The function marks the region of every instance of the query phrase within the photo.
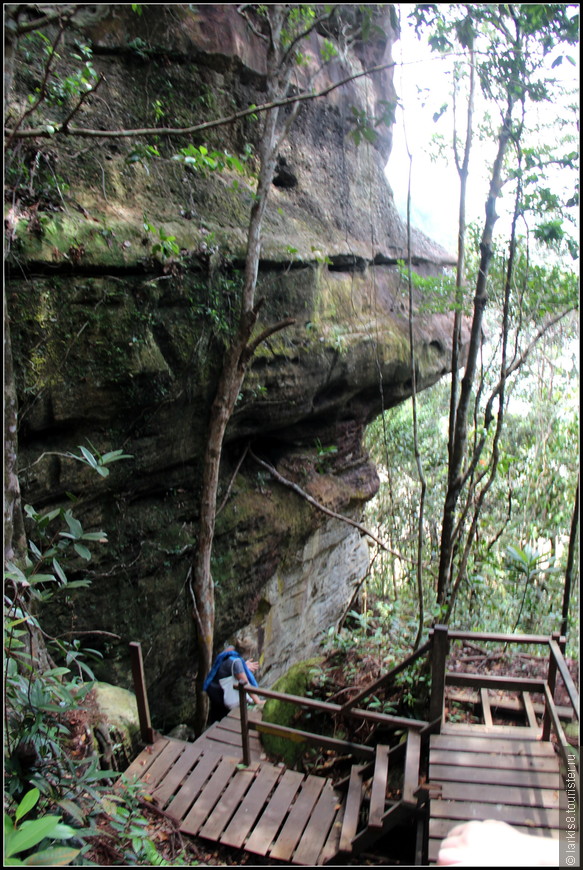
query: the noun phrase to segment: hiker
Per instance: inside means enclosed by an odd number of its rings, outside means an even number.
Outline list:
[[[229,645],[215,659],[212,667],[203,684],[203,690],[207,692],[210,702],[208,725],[218,721],[228,714],[239,702],[238,691],[233,692],[231,686],[237,682],[243,685],[252,687],[258,685],[254,675],[259,666],[257,661],[249,660],[245,661],[242,656],[233,645]],[[256,695],[248,693],[254,704],[261,704],[260,700]]]
[[[501,821],[488,819],[484,821],[471,821],[460,824],[451,829],[441,844],[438,857],[437,864],[443,866],[448,865],[500,867],[521,866],[527,867],[546,866],[559,866],[559,840],[524,833]]]

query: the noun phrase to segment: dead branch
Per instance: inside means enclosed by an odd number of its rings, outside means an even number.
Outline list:
[[[389,547],[369,530],[361,524],[344,515],[333,511],[323,505],[317,501],[304,490],[300,486],[279,474],[274,467],[264,460],[258,458],[250,448],[249,454],[256,462],[266,468],[273,477],[280,483],[293,490],[309,503],[316,508],[327,515],[344,522],[356,528],[376,542],[381,547],[386,551],[405,561],[411,561]]]
[[[223,509],[229,497],[236,478],[239,472],[241,466],[246,456],[249,449],[249,444],[247,444],[238,462],[234,472],[232,476],[228,486],[223,499],[221,503],[217,509],[216,513],[217,517]]]
[[[165,128],[161,127],[119,130],[104,130],[70,127],[64,130],[62,124],[52,124],[53,132],[49,132],[46,127],[23,130],[17,130],[24,118],[19,121],[17,128],[7,128],[5,131],[10,141],[14,138],[51,138],[59,133],[86,138],[130,138],[139,136],[182,135],[189,135],[229,124],[254,114],[268,111],[272,109],[324,97],[334,90],[359,78],[395,67],[395,62],[389,62],[348,76],[316,93],[312,91],[302,93],[245,109],[222,118],[183,128]]]

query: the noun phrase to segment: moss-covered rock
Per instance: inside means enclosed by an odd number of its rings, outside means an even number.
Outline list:
[[[134,693],[121,687],[102,682],[97,682],[92,694],[95,705],[93,731],[106,766],[116,766],[120,768],[134,756],[140,740],[140,728],[137,701]]]
[[[272,689],[282,693],[299,696],[305,696],[311,681],[312,673],[322,662],[322,657],[316,657],[307,660],[301,661],[294,665],[281,677],[273,684]],[[293,767],[305,749],[306,743],[300,739],[289,739],[266,734],[262,734],[262,742],[265,750],[271,757],[281,759],[289,767]],[[274,699],[268,699],[264,705],[262,718],[264,722],[272,723],[288,727],[297,727],[297,721],[301,713],[301,708],[294,704]]]

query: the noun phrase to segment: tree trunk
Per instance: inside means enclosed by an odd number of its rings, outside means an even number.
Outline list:
[[[17,471],[18,439],[18,413],[11,344],[10,324],[6,309],[6,301],[4,296],[4,449],[4,555],[5,563],[9,561],[16,563],[22,561],[26,552],[26,539],[22,512],[19,481]]]
[[[260,257],[262,223],[275,170],[277,142],[275,137],[280,108],[276,107],[267,111],[259,146],[260,169],[256,196],[251,210],[245,267],[245,277],[237,333],[226,353],[215,397],[211,409],[204,460],[197,549],[193,564],[194,588],[194,617],[197,630],[198,663],[197,661],[195,732],[201,733],[206,722],[209,701],[203,691],[203,683],[212,663],[215,616],[214,589],[211,571],[211,558],[215,527],[220,464],[225,431],[241,388],[249,359],[248,345],[257,317],[255,305],[255,293]],[[268,98],[274,99],[276,63],[272,49],[268,58]]]
[[[467,419],[479,351],[481,346],[483,317],[487,301],[486,284],[492,252],[491,246],[494,226],[498,216],[495,209],[501,186],[501,176],[504,157],[510,140],[514,98],[509,96],[506,112],[499,138],[497,155],[494,163],[486,207],[486,217],[480,245],[481,256],[475,294],[471,333],[465,372],[461,385],[459,402],[455,416],[454,434],[451,444],[447,491],[444,504],[437,595],[437,604],[444,604],[449,589],[454,547],[454,538],[456,507],[462,486],[463,468],[467,450]]]
[[[576,543],[579,521],[579,479],[576,490],[574,507],[571,524],[569,542],[567,564],[565,575],[564,593],[562,607],[561,634],[566,636],[568,628],[568,614],[571,591],[574,574],[575,552]]]

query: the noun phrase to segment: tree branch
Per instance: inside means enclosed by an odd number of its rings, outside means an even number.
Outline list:
[[[217,517],[223,509],[228,499],[232,489],[235,480],[239,472],[241,466],[246,456],[249,449],[249,443],[248,443],[243,451],[232,476],[226,491],[223,499],[221,503],[218,507],[216,511]]]
[[[376,542],[382,549],[403,560],[408,562],[412,561],[396,551],[392,550],[388,546],[365,527],[356,521],[343,515],[333,511],[318,502],[297,484],[282,476],[272,465],[256,456],[250,448],[249,454],[256,462],[268,470],[271,475],[280,483],[285,486],[292,489],[310,504],[322,512],[331,517],[344,522],[356,528]]]
[[[272,335],[296,323],[295,318],[288,318],[284,320],[267,327],[249,344],[245,350],[245,358],[250,360],[258,346]]]
[[[395,67],[395,62],[390,62],[350,75],[316,93],[312,92],[307,92],[277,100],[243,110],[222,118],[183,128],[166,128],[160,127],[125,130],[101,130],[75,127],[64,129],[64,124],[53,124],[54,132],[50,133],[43,127],[19,131],[18,129],[23,119],[19,122],[16,128],[6,128],[5,133],[10,137],[9,141],[14,138],[49,138],[60,133],[83,138],[130,138],[140,136],[154,136],[167,135],[172,136],[189,135],[232,123],[254,114],[265,112],[271,109],[305,101],[313,100],[326,96],[336,89],[359,78]]]

